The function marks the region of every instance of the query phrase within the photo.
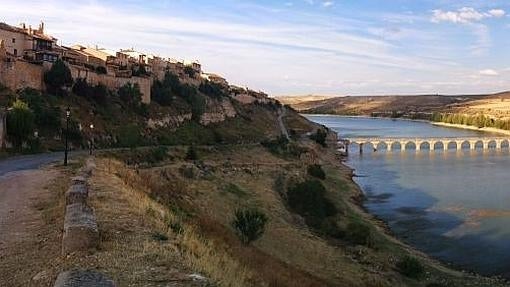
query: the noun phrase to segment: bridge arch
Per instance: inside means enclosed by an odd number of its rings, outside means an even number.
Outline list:
[[[470,141],[466,140],[465,140],[461,142],[459,149],[470,149],[471,147]]]
[[[419,147],[419,150],[429,150],[433,149],[431,147],[431,143],[428,141],[423,141],[421,142],[416,146]]]
[[[509,149],[510,147],[510,141],[505,139],[501,141],[500,144],[500,148],[503,149]]]
[[[445,143],[442,141],[435,141],[433,145],[433,150],[439,150],[443,149],[444,151],[445,147]]]
[[[446,141],[446,146],[443,148],[446,150],[452,149],[456,150],[459,149],[459,143],[458,145],[457,141],[452,140],[447,142]]]
[[[385,151],[389,150],[388,145],[385,141],[381,141],[377,143],[376,148],[378,150],[387,150]]]
[[[498,144],[496,140],[488,140],[486,143],[487,150],[488,149],[496,149],[498,148]]]
[[[404,147],[406,151],[409,150],[417,150],[417,144],[413,141],[409,141],[405,142],[405,143]]]
[[[390,150],[403,150],[403,146],[402,145],[399,141],[394,141],[396,142],[392,142],[390,145]]]

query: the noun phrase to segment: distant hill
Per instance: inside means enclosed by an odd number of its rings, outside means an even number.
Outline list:
[[[450,111],[470,113],[482,113],[489,114],[497,112],[500,116],[504,114],[510,116],[510,97],[510,91],[501,93],[484,95],[421,95],[369,96],[352,96],[325,98],[311,96],[299,97],[290,97],[278,98],[282,103],[291,105],[295,109],[302,113],[321,114],[354,115],[364,115],[366,116],[381,113],[391,114],[392,112],[396,112],[405,114],[412,113],[448,112]]]

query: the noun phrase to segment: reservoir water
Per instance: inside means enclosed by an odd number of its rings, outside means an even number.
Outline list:
[[[385,221],[398,238],[435,258],[459,268],[474,271],[487,275],[501,275],[510,279],[510,153],[507,148],[496,150],[467,150],[403,151],[374,151],[369,148],[361,155],[353,148],[345,163],[355,170],[357,176],[353,179],[359,184],[366,196],[365,206],[368,211]],[[481,137],[499,136],[468,130],[438,127],[425,122],[362,118],[352,118],[333,116],[314,116],[308,115],[309,119],[333,129],[342,137]]]

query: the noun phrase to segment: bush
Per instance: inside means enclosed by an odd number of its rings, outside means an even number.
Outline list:
[[[152,238],[156,241],[168,241],[168,236],[160,232],[155,232],[152,234]]]
[[[72,86],[73,82],[73,79],[70,71],[66,64],[60,59],[54,63],[50,69],[44,75],[44,81],[49,91],[57,95],[60,95],[62,91],[62,88]]]
[[[133,108],[138,108],[140,105],[142,96],[139,85],[136,83],[133,85],[132,83],[128,83],[118,89],[118,94],[120,99],[129,106]]]
[[[219,84],[209,81],[207,81],[199,85],[199,91],[208,96],[216,98],[221,98],[226,96],[226,94],[223,87]]]
[[[399,273],[407,277],[417,279],[421,277],[425,271],[423,266],[420,261],[413,257],[409,256],[406,256],[400,260],[396,265],[397,268]]]
[[[72,89],[73,93],[81,97],[83,97],[89,100],[91,99],[99,103],[105,103],[107,99],[109,94],[109,90],[105,85],[101,84],[95,85],[97,86],[92,86],[87,83],[85,79],[77,79]]]
[[[198,154],[195,146],[194,145],[190,145],[192,146],[189,146],[187,151],[186,154],[186,160],[198,160]]]
[[[315,141],[317,143],[324,147],[326,147],[326,143],[327,133],[326,131],[322,129],[318,129],[315,134],[310,135],[310,139]]]
[[[321,165],[316,164],[308,166],[307,172],[309,175],[314,177],[320,179],[324,180],[326,177],[326,175]]]
[[[320,181],[313,179],[315,180],[307,180],[289,188],[287,194],[287,199],[290,207],[299,214],[305,217],[315,217],[319,219],[323,219],[337,214],[337,210],[333,203],[326,197],[326,189]]]
[[[141,145],[142,141],[140,133],[140,130],[138,126],[134,124],[130,124],[130,125],[123,126],[119,131],[118,140],[119,145],[123,147],[126,147],[133,148],[139,145]]]
[[[7,131],[7,135],[17,149],[21,150],[24,142],[33,134],[34,128],[34,115],[26,103],[20,100],[16,100],[13,104],[10,111],[7,113],[6,122]]]
[[[346,239],[350,242],[357,245],[362,245],[370,247],[374,246],[374,241],[373,234],[368,225],[358,222],[352,222],[348,224],[346,232]]]
[[[263,234],[265,230],[265,226],[268,220],[267,216],[259,210],[255,209],[249,209],[245,210],[237,210],[235,213],[235,217],[232,223],[232,225],[236,231],[237,235],[244,244],[248,244],[260,238]]]

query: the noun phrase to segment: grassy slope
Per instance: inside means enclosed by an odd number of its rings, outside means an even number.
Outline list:
[[[210,256],[186,256],[185,260],[189,265],[205,273],[221,286],[424,286],[432,282],[442,282],[447,286],[499,286],[498,282],[453,271],[442,266],[386,235],[384,225],[363,212],[357,205],[360,191],[350,178],[351,171],[339,163],[332,149],[324,149],[306,141],[311,155],[300,160],[275,156],[259,146],[202,147],[199,151],[201,160],[195,163],[184,161],[185,148],[171,148],[168,158],[154,167],[138,171],[139,179],[129,179],[150,187],[151,197],[169,208],[165,211],[171,214],[172,222],[192,230],[193,236],[184,238],[174,235],[183,254],[201,254],[202,247],[188,243],[201,238],[214,247],[214,257],[225,258],[220,262]],[[285,189],[275,184],[280,176],[290,179],[301,179],[306,177],[306,163],[311,158],[322,163],[328,175],[324,183],[328,191],[328,196],[342,212],[335,218],[341,227],[351,220],[370,222],[378,245],[375,249],[349,244],[343,241],[320,237],[309,229],[301,218],[288,210],[284,198]],[[234,212],[238,207],[257,206],[270,216],[270,223],[263,237],[252,246],[245,246],[238,241],[230,225]],[[420,281],[405,278],[395,271],[395,262],[406,253],[418,257],[426,265],[427,275]],[[193,170],[186,177],[182,170]]]

